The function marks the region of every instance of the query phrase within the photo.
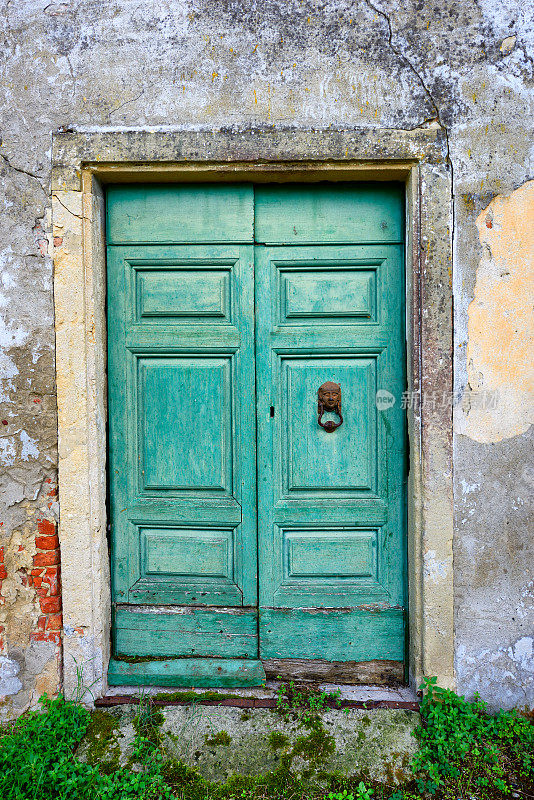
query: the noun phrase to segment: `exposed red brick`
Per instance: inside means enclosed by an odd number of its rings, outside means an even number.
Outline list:
[[[7,578],[7,573],[5,567],[2,565],[0,565],[0,580],[3,580]]]
[[[41,568],[33,568],[30,573],[33,576],[40,576],[46,573],[43,567],[39,567]]]
[[[34,557],[34,566],[50,566],[54,565],[59,564],[60,560],[59,551],[57,550],[50,550],[52,551],[41,552],[37,553]]]
[[[48,619],[47,626],[47,630],[60,631],[62,628],[62,614],[51,614]]]
[[[30,634],[30,639],[34,641],[49,642],[59,644],[61,638],[59,633],[47,632],[35,632]]]
[[[35,543],[37,548],[43,550],[53,550],[59,548],[59,540],[57,535],[52,535],[50,536],[36,536]]]
[[[3,562],[4,560],[4,547],[0,547],[0,562]]]
[[[44,631],[46,627],[46,616],[40,616],[37,623],[37,627],[39,631]]]
[[[55,613],[61,611],[61,599],[58,595],[54,597],[41,597],[40,602],[41,610],[45,613]]]
[[[31,579],[33,585],[36,589],[41,587],[42,579],[41,577],[36,575],[34,577],[32,574]]]
[[[38,522],[38,531],[41,536],[51,536],[55,535],[56,531],[56,527],[54,522],[50,520],[44,519],[40,519]]]
[[[49,594],[52,596],[61,595],[61,588],[58,574],[54,575],[46,576],[43,580],[49,585],[50,589]]]
[[[35,590],[37,595],[41,598],[47,597],[49,592],[49,588],[45,583],[44,587],[42,584],[40,587],[36,587]]]

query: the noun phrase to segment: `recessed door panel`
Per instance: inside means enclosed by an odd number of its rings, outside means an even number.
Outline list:
[[[316,324],[345,324],[350,321],[376,321],[376,269],[347,265],[341,268],[335,263],[331,265],[313,266],[306,268],[286,268],[280,271],[280,291],[281,323],[296,324],[301,320],[308,325],[312,318]]]
[[[230,322],[230,293],[229,289],[231,270],[227,268],[214,266],[210,269],[176,265],[156,268],[145,265],[135,270],[135,304],[136,318],[137,322],[165,323],[175,318],[184,321],[198,322],[202,320]]]
[[[329,528],[325,526],[317,529],[284,529],[285,567],[285,581],[306,579],[316,585],[323,582],[354,581],[364,578],[376,578],[376,563],[377,531],[346,527],[342,528]]]
[[[311,355],[280,357],[280,396],[279,401],[283,459],[280,465],[284,497],[303,496],[310,498],[343,497],[376,490],[376,407],[375,403],[376,385],[376,358],[363,356],[327,357]],[[318,388],[330,379],[341,386],[343,421],[335,436],[318,426],[317,417]],[[325,420],[330,418],[327,412]]]
[[[149,576],[179,576],[184,580],[205,578],[214,581],[233,581],[233,564],[234,550],[232,529],[207,529],[203,530],[188,528],[147,528],[140,529],[141,543],[143,554],[143,574]]]
[[[146,356],[138,359],[138,391],[140,488],[154,492],[193,492],[197,497],[215,493],[232,494],[232,462],[233,458],[231,356],[215,358],[192,356],[172,356],[162,357]]]

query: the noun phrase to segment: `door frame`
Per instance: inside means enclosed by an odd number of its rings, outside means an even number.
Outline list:
[[[408,498],[408,672],[410,684],[416,689],[424,675],[437,677],[440,685],[454,688],[452,428],[452,251],[453,213],[452,178],[445,135],[438,126],[407,130],[194,132],[186,131],[126,131],[59,133],[53,136],[52,203],[57,396],[58,400],[60,539],[62,568],[64,693],[80,695],[80,672],[87,702],[106,692],[111,630],[106,464],[107,456],[105,205],[105,185],[130,182],[286,182],[400,180],[406,185],[406,328],[409,459]]]

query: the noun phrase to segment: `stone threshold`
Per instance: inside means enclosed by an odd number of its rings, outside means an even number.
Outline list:
[[[239,708],[277,708],[277,694],[280,683],[275,681],[268,681],[265,687],[255,688],[218,689],[158,686],[143,687],[131,686],[115,686],[109,689],[104,696],[94,701],[97,708],[139,703],[141,699],[148,699],[158,696],[152,702],[158,706],[177,706],[195,704],[207,706],[223,706]],[[367,685],[354,685],[319,684],[315,687],[318,691],[339,692],[339,701],[326,701],[325,707],[337,709],[351,708],[371,710],[376,708],[403,709],[413,711],[419,711],[419,701],[413,691],[407,686],[390,687]],[[176,698],[177,694],[182,692],[188,696],[183,698]],[[213,694],[219,694],[221,699],[214,698]],[[198,700],[192,696],[198,694]],[[168,698],[161,697],[168,694]]]

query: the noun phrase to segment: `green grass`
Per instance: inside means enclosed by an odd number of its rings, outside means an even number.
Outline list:
[[[223,784],[208,782],[198,771],[164,756],[161,730],[163,715],[146,701],[140,703],[134,721],[136,736],[129,764],[120,765],[116,723],[105,711],[90,713],[76,702],[42,697],[43,713],[29,712],[14,723],[0,729],[0,799],[5,800],[166,800],[173,797],[182,800],[417,800],[422,797],[444,800],[495,800],[532,797],[534,793],[534,727],[529,719],[515,711],[489,715],[483,702],[477,698],[471,703],[451,691],[438,688],[434,678],[425,682],[426,693],[421,705],[422,723],[417,731],[420,747],[413,761],[414,780],[400,789],[368,780],[365,775],[322,775],[321,783],[303,782],[292,773],[290,760],[282,759],[279,770],[260,776],[234,776]],[[305,695],[293,686],[280,694],[279,709],[284,716],[296,717],[309,735],[299,739],[303,756],[311,758],[307,750],[313,745],[316,751],[330,744],[321,741],[320,715],[325,705],[325,697]],[[90,745],[91,756],[85,763],[76,757],[76,751],[82,739]],[[281,736],[275,740],[271,733],[270,745],[284,748],[290,743]]]

